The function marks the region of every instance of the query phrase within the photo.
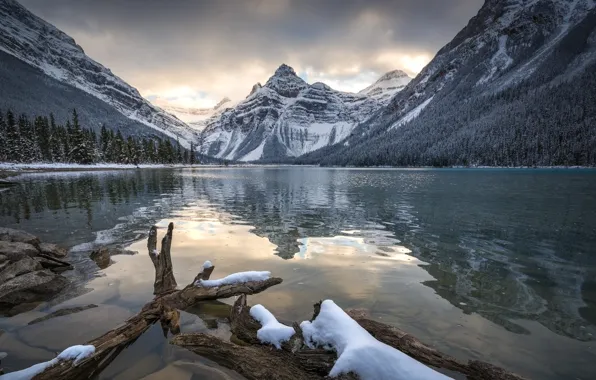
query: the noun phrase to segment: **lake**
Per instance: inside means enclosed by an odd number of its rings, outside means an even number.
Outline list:
[[[85,172],[22,174],[14,179],[19,184],[0,193],[0,225],[29,231],[43,239],[69,247],[76,270],[68,274],[74,286],[56,300],[11,318],[0,318],[0,350],[10,354],[2,363],[6,370],[16,370],[50,358],[67,346],[82,343],[120,324],[152,298],[154,270],[145,250],[148,227],[175,224],[172,258],[177,282],[181,287],[193,280],[203,262],[209,258],[216,267],[212,279],[243,270],[269,270],[285,282],[249,299],[249,304],[261,303],[284,321],[310,319],[313,303],[329,297],[343,308],[365,308],[373,318],[400,327],[430,345],[459,358],[484,360],[534,379],[596,379],[596,229],[596,170],[452,169],[444,170],[402,169],[337,169],[298,167],[229,168],[157,169]],[[101,379],[238,379],[234,373],[167,343],[156,325],[123,353],[102,373]],[[182,331],[206,331],[205,319],[225,317],[232,299],[195,306],[182,314]],[[140,254],[132,256],[113,256],[113,265],[101,271],[87,256],[94,247],[118,243]],[[60,307],[86,305],[94,302],[99,308],[29,326],[29,321]],[[228,337],[224,323],[211,332]]]

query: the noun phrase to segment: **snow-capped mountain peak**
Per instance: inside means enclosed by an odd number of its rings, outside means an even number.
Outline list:
[[[359,92],[361,94],[373,97],[384,104],[387,104],[394,95],[405,88],[406,85],[413,79],[406,74],[406,73],[401,70],[393,70],[382,75],[376,82]]]
[[[250,96],[257,92],[258,91],[262,88],[262,86],[260,82],[257,82],[252,88],[248,96]]]
[[[369,95],[346,93],[334,90],[326,84],[319,82],[310,85],[300,78],[290,66],[282,64],[262,87],[258,84],[254,86],[249,96],[234,107],[212,117],[201,135],[200,149],[203,153],[221,158],[248,161],[269,158],[294,157],[336,143],[346,138],[357,124],[369,116],[380,107],[380,103]]]
[[[276,92],[280,95],[286,97],[291,97],[293,98],[297,96],[299,92],[307,88],[308,84],[303,79],[296,75],[296,73],[293,68],[283,63],[275,72],[273,76],[269,78],[264,87],[266,87]]]
[[[232,101],[231,100],[229,97],[225,97],[219,101],[213,108],[213,110],[217,110],[226,108]]]

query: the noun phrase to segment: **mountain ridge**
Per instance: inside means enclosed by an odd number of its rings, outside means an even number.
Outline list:
[[[137,90],[112,73],[109,69],[87,56],[74,39],[54,26],[29,11],[15,0],[0,0],[0,50],[40,70],[49,77],[78,89],[104,102],[132,121],[144,125],[158,133],[174,139],[180,138],[182,144],[188,147],[190,142],[196,139],[195,132],[183,122],[152,104],[141,96]]]

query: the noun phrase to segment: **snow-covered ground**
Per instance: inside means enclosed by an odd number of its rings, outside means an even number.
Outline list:
[[[326,300],[322,303],[320,313],[314,321],[303,321],[301,325],[305,342],[313,348],[317,346],[331,347],[337,351],[338,358],[328,376],[334,377],[351,372],[355,373],[363,380],[445,380],[450,378],[437,372],[400,351],[377,340],[371,335],[331,300]]]
[[[140,165],[128,164],[100,163],[87,165],[71,163],[0,163],[0,170],[18,171],[27,170],[93,170],[116,169],[154,168],[179,167],[190,167],[189,165],[175,164],[138,164]]]

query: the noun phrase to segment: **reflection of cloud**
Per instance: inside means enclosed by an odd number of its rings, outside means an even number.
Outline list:
[[[413,257],[406,255],[412,251],[403,246],[379,247],[375,245],[367,243],[366,239],[362,237],[346,236],[335,236],[333,237],[307,237],[298,239],[300,251],[294,255],[294,258],[303,259],[313,259],[322,255],[359,255],[376,254],[380,256],[395,260],[408,261]]]

